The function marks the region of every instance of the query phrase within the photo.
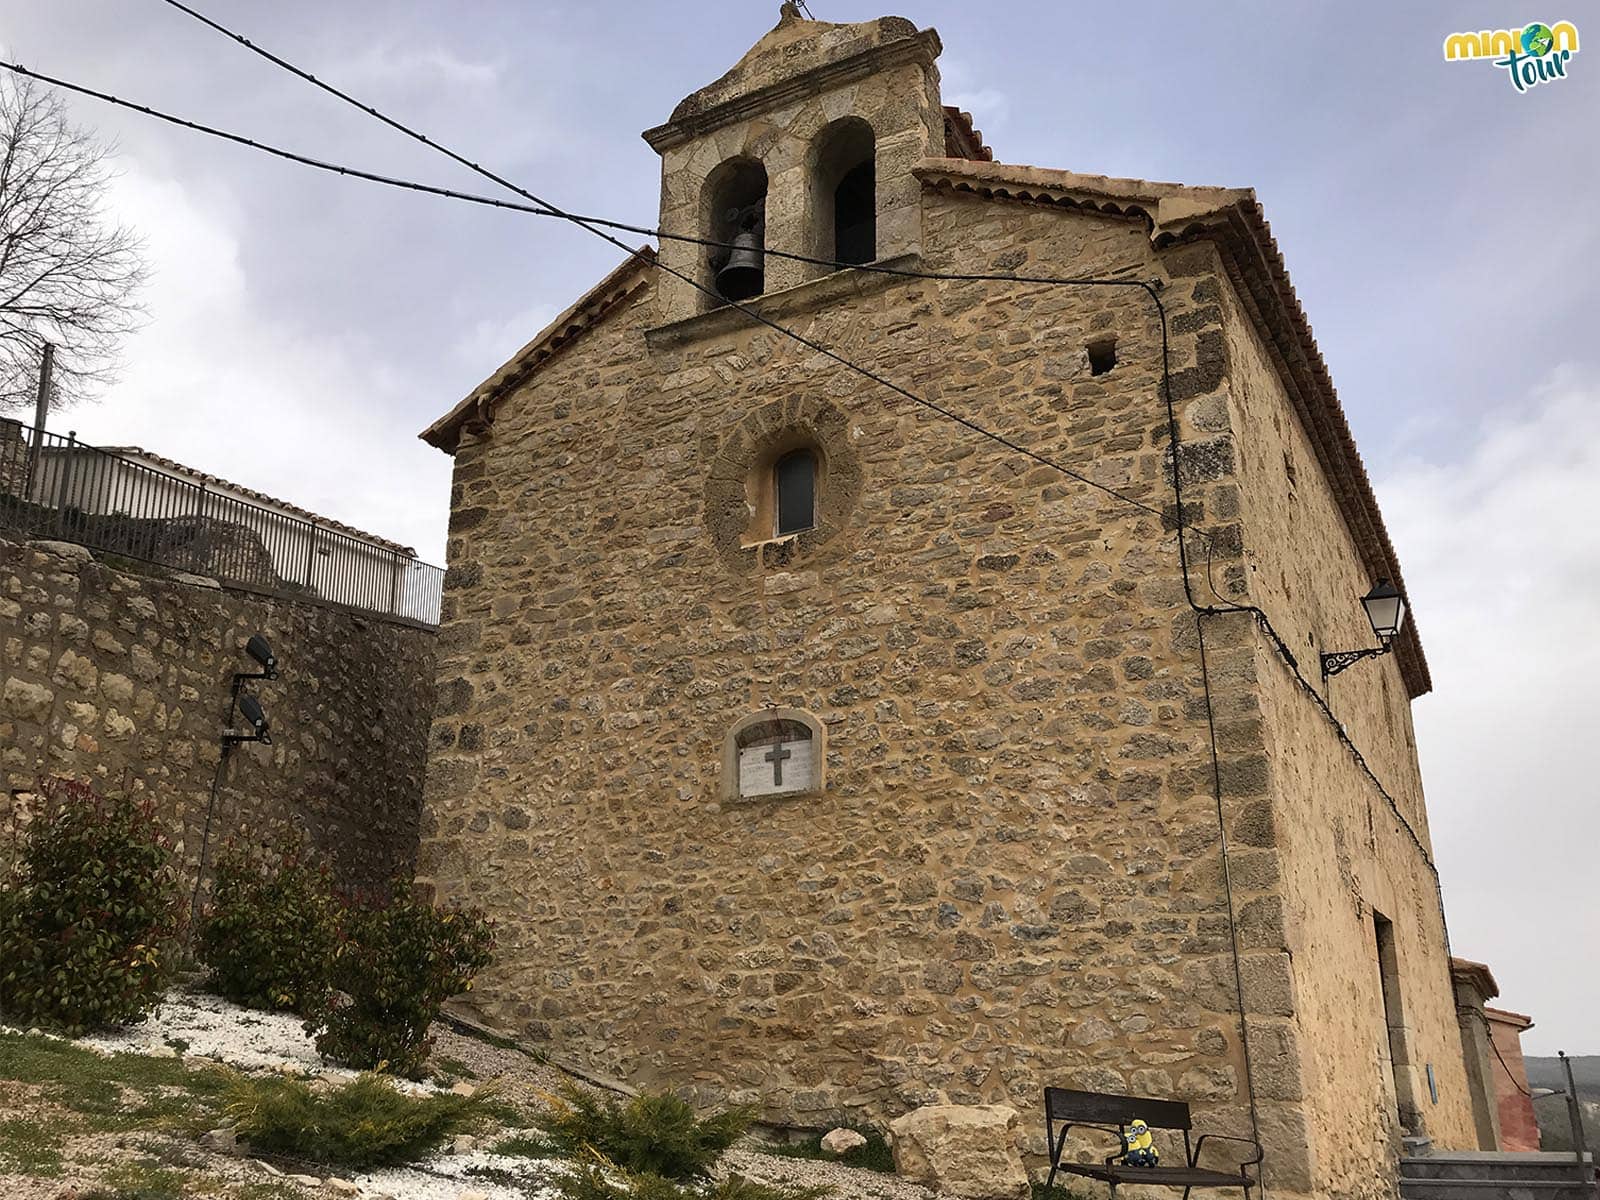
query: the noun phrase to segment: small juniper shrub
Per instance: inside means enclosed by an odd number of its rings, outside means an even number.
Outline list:
[[[538,1126],[550,1141],[571,1158],[597,1153],[627,1175],[683,1180],[706,1176],[721,1154],[747,1131],[756,1113],[751,1107],[734,1107],[701,1119],[688,1103],[669,1093],[641,1094],[623,1100],[599,1096],[568,1085],[554,1101]]]
[[[564,1200],[817,1200],[828,1193],[828,1188],[785,1188],[749,1180],[733,1174],[716,1180],[704,1178],[677,1180],[646,1173],[628,1172],[601,1156],[591,1153],[573,1169],[556,1176],[552,1182]]]
[[[256,847],[229,842],[219,852],[213,882],[212,899],[199,925],[197,941],[199,958],[210,970],[210,986],[223,997],[249,1007],[312,1014],[325,1004],[330,987],[337,937],[339,910],[327,866],[312,862],[303,837],[285,832]]]
[[[49,1026],[69,1034],[136,1021],[156,1005],[175,965],[177,940],[183,921],[183,897],[167,840],[160,831],[152,800],[107,799],[84,783],[52,778],[40,785],[38,808],[0,890],[0,1014],[11,1024]]]
[[[477,909],[437,908],[415,896],[409,881],[395,881],[387,896],[360,897],[346,906],[334,961],[333,984],[338,992],[308,1024],[321,1054],[352,1067],[420,1078],[431,1046],[428,1030],[445,999],[471,988],[474,977],[491,962],[494,941],[493,926]]]
[[[240,1078],[230,1094],[224,1111],[239,1135],[254,1149],[358,1169],[413,1162],[436,1150],[448,1138],[474,1125],[483,1113],[485,1092],[469,1097],[446,1093],[427,1096],[408,1096],[386,1077],[364,1074],[334,1089],[316,1089],[304,1081],[280,1077]]]

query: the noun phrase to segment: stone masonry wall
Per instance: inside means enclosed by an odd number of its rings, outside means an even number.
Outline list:
[[[1191,1099],[1210,1129],[1247,1129],[1237,1009],[1193,614],[1185,603],[1174,537],[1157,517],[1021,459],[770,334],[717,322],[645,343],[660,310],[644,291],[503,402],[489,435],[462,439],[457,467],[421,867],[440,893],[485,903],[502,918],[501,954],[474,994],[489,1014],[567,1055],[641,1085],[677,1085],[702,1100],[755,1099],[770,1119],[809,1125],[889,1116],[944,1092],[957,1101],[1007,1100],[1031,1114],[1045,1083]],[[785,297],[785,321],[812,337],[1160,511],[1171,504],[1157,323],[1141,292],[925,282],[854,285],[850,304],[825,304],[826,278]],[[927,197],[923,235],[931,261],[969,269],[1164,273],[1140,221],[953,196]],[[1289,960],[1268,904],[1277,876],[1253,697],[1223,715],[1223,819],[1248,842],[1234,886],[1241,912],[1266,915],[1244,939],[1242,972],[1277,1046],[1286,1099],[1298,1088]],[[1238,492],[1204,425],[1223,380],[1225,344],[1195,313],[1217,300],[1217,281],[1180,279],[1167,291],[1192,519],[1215,532],[1224,569],[1237,540]],[[814,535],[741,549],[744,508],[719,500],[772,439],[797,426],[814,439],[852,507]],[[819,799],[723,802],[718,779],[724,731],[769,704],[810,710],[827,726],[828,788]],[[1270,1179],[1300,1191],[1309,1176],[1298,1105],[1262,1099],[1274,1139]],[[1118,367],[1093,378],[1084,347],[1114,333]],[[1219,633],[1254,670],[1248,629]]]
[[[1228,343],[1228,380],[1209,422],[1237,459],[1243,554],[1225,599],[1258,604],[1291,647],[1306,680],[1322,693],[1384,788],[1381,792],[1268,639],[1248,623],[1248,670],[1258,702],[1270,811],[1263,816],[1278,850],[1279,890],[1270,915],[1282,923],[1292,967],[1294,1025],[1316,1185],[1340,1196],[1391,1195],[1386,1173],[1399,1149],[1395,1074],[1402,1073],[1419,1102],[1421,1127],[1440,1148],[1473,1149],[1477,1145],[1435,876],[1406,688],[1394,656],[1363,662],[1330,682],[1319,679],[1318,652],[1369,645],[1373,636],[1358,601],[1372,583],[1335,504],[1331,485],[1256,332],[1226,285],[1208,319]],[[1393,922],[1400,998],[1405,1016],[1403,1058],[1389,1063],[1373,912]],[[1203,278],[1222,266],[1214,251],[1195,249],[1188,268]],[[1268,1091],[1279,1083],[1258,1063],[1258,1084]],[[1426,1077],[1430,1065],[1439,1096],[1434,1102]]]
[[[187,863],[196,862],[209,792],[217,769],[232,672],[257,670],[242,644],[256,631],[266,636],[280,661],[281,678],[250,684],[271,720],[272,745],[243,745],[230,755],[219,789],[211,843],[287,821],[307,830],[347,884],[370,884],[413,862],[433,689],[434,632],[330,607],[220,588],[203,581],[131,573],[97,562],[79,545],[0,541],[0,780],[0,820],[26,817],[25,797],[43,774],[69,775],[91,781],[106,791],[154,794]]]

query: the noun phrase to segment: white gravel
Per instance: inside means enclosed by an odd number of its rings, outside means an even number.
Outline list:
[[[357,1073],[323,1061],[299,1016],[246,1009],[206,993],[174,990],[147,1019],[117,1032],[80,1038],[76,1043],[106,1054],[127,1053],[212,1061],[250,1072],[276,1072],[335,1080],[352,1079]],[[461,1153],[442,1153],[413,1166],[377,1170],[350,1178],[364,1200],[557,1200],[559,1194],[552,1181],[571,1167],[563,1162],[503,1155],[477,1149]],[[832,1191],[831,1200],[933,1200],[932,1192],[892,1176],[848,1168],[838,1164],[773,1156],[748,1148],[731,1150],[719,1164],[718,1174],[736,1173],[757,1181],[800,1187],[825,1186]],[[567,1078],[560,1071],[513,1050],[503,1050],[436,1024],[435,1057],[463,1065],[477,1075],[473,1087],[493,1081],[504,1098],[532,1111]],[[247,1178],[283,1180],[285,1172],[248,1157],[213,1157],[213,1167],[233,1166]],[[304,1181],[317,1198],[354,1194],[320,1177]],[[441,1091],[439,1084],[394,1080],[415,1095]],[[17,1191],[0,1175],[0,1197],[33,1197],[32,1191]]]
[[[303,1027],[303,1018],[287,1013],[269,1013],[242,1008],[215,996],[197,992],[173,991],[146,1019],[116,1032],[78,1038],[78,1044],[108,1053],[125,1052],[148,1055],[179,1055],[212,1059],[246,1070],[292,1071],[315,1076],[337,1070],[324,1062]]]
[[[106,1053],[125,1053],[207,1059],[247,1071],[269,1071],[337,1080],[355,1079],[358,1072],[333,1065],[320,1056],[302,1018],[291,1013],[272,1013],[244,1008],[216,996],[200,992],[174,990],[143,1020],[118,1031],[77,1038],[77,1044]],[[393,1078],[395,1085],[412,1094],[426,1094],[442,1090],[433,1084]]]
[[[460,1200],[475,1193],[485,1200],[551,1200],[559,1194],[548,1180],[563,1169],[558,1163],[476,1151],[468,1154],[439,1156],[414,1168],[389,1168],[358,1176],[352,1181],[361,1187],[364,1196],[390,1195],[397,1200]],[[473,1175],[473,1170],[505,1171],[517,1179],[514,1185]]]

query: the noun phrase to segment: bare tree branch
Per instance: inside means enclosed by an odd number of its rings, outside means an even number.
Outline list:
[[[103,203],[110,178],[106,148],[69,122],[60,99],[29,81],[0,83],[0,410],[32,408],[44,343],[56,345],[51,406],[59,409],[92,397],[115,377],[121,341],[143,322],[143,310],[135,300],[146,276],[141,243],[131,229],[107,221]]]

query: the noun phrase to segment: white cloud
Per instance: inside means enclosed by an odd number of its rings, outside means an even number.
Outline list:
[[[1591,873],[1600,832],[1591,755],[1600,703],[1600,469],[1600,374],[1564,365],[1484,426],[1462,462],[1403,461],[1378,486],[1430,659],[1436,691],[1416,704],[1415,714],[1434,842],[1443,877],[1455,954],[1488,962],[1498,977],[1505,1006],[1532,1014],[1538,1026],[1523,1039],[1532,1053],[1600,1051],[1592,999],[1600,988],[1600,966],[1590,951],[1600,920],[1600,892]]]
[[[981,130],[996,130],[1004,127],[1010,117],[1011,101],[1007,92],[979,81],[975,73],[963,60],[946,58],[941,63],[942,97],[944,103],[961,109],[972,114],[974,125]]]
[[[468,61],[446,50],[437,48],[424,49],[402,48],[391,45],[370,45],[359,53],[340,60],[327,74],[343,86],[368,85],[388,86],[399,84],[410,86],[424,84],[454,87],[489,88],[498,82],[501,72],[498,64]]]
[[[480,320],[469,329],[453,348],[463,364],[482,372],[486,376],[496,370],[549,324],[561,310],[551,303],[540,303],[505,318],[489,318]]]
[[[53,426],[94,444],[135,444],[376,534],[414,546],[423,557],[441,560],[447,511],[449,461],[388,418],[408,395],[408,380],[363,345],[297,314],[263,312],[241,263],[240,236],[227,214],[235,208],[226,196],[204,203],[198,190],[152,175],[137,161],[125,157],[110,200],[113,212],[142,233],[154,271],[146,298],[150,321],[125,347],[126,370],[99,403],[53,419]]]

